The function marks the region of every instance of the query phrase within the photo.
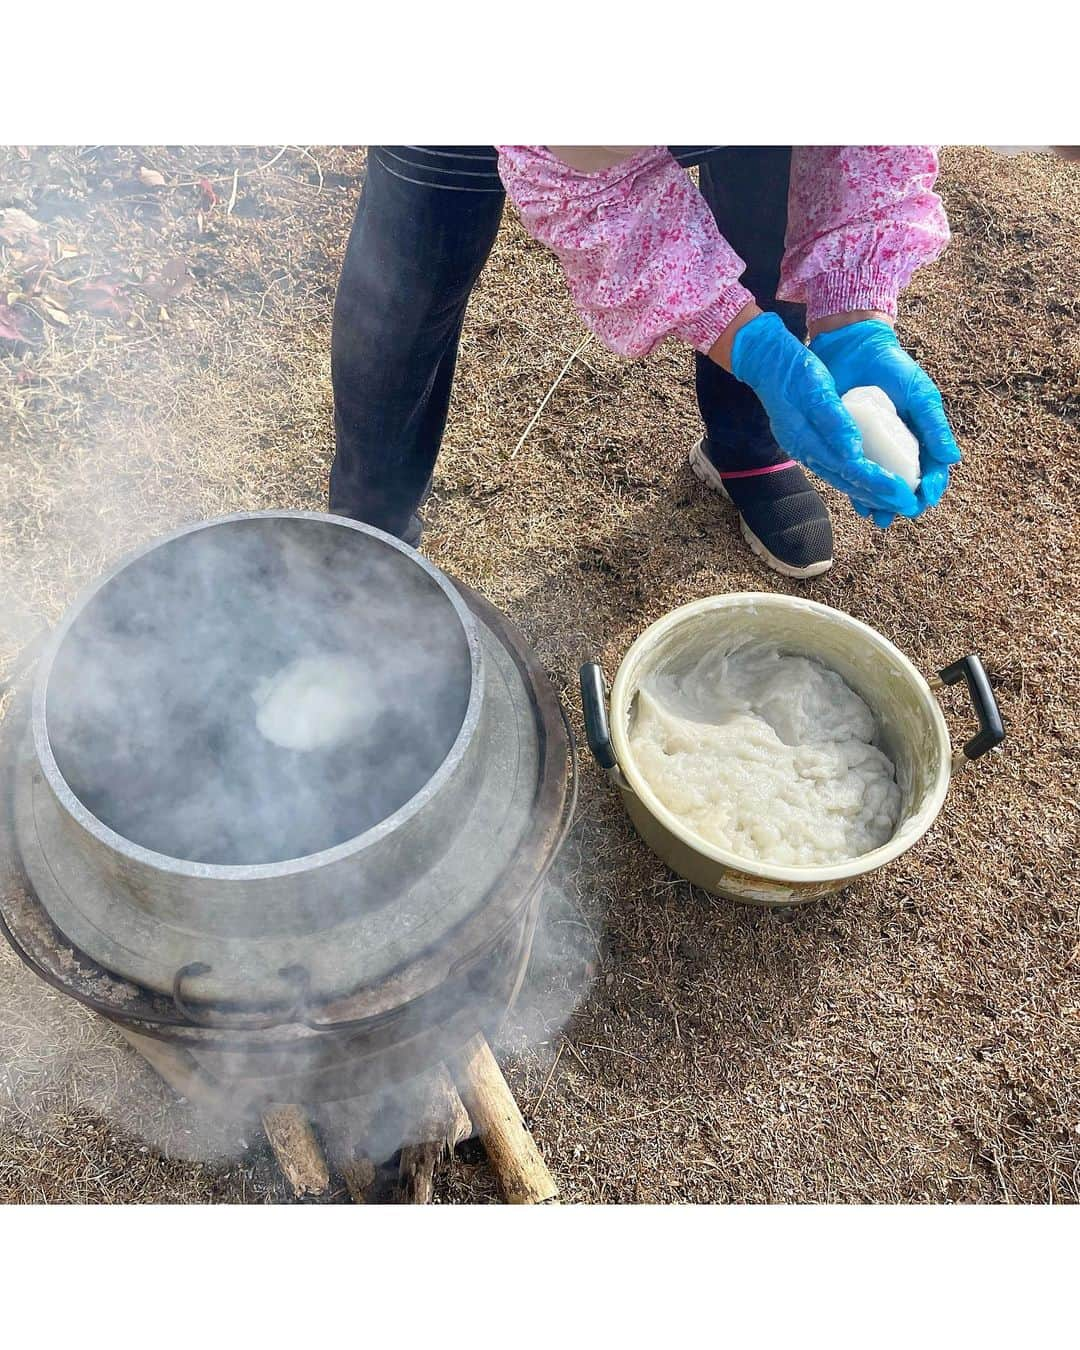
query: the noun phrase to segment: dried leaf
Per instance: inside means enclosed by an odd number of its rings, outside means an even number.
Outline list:
[[[40,289],[42,280],[46,270],[46,264],[39,261],[30,262],[28,266],[24,257],[19,259],[18,278],[24,293],[28,295],[36,294]]]
[[[164,176],[158,171],[142,166],[138,172],[138,178],[141,184],[147,187],[163,187],[167,184]]]
[[[74,295],[80,305],[89,312],[96,315],[124,319],[131,314],[130,305],[123,296],[120,284],[100,279],[85,282],[74,288]]]
[[[99,316],[125,319],[129,317],[131,313],[130,305],[124,300],[97,293],[87,298],[86,307],[88,311]]]
[[[18,312],[7,304],[0,302],[0,340],[15,341],[25,341],[24,336],[18,325]]]
[[[203,205],[205,209],[209,210],[215,205],[218,199],[216,192],[212,184],[208,178],[201,178],[198,185],[203,195]]]
[[[42,226],[25,212],[17,208],[0,209],[0,242],[11,245],[28,242],[42,243]]]
[[[46,300],[42,297],[36,297],[35,302],[38,312],[56,326],[66,327],[70,325],[70,318],[64,310]]]
[[[160,305],[170,302],[178,297],[190,288],[191,282],[184,259],[175,256],[166,263],[161,272],[148,274],[142,285],[144,292]]]

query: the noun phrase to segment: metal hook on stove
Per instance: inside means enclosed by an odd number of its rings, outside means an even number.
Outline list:
[[[294,986],[296,993],[292,1004],[284,1014],[239,1013],[225,1014],[209,1011],[197,1011],[188,1004],[182,992],[183,981],[210,973],[212,966],[203,962],[193,962],[180,967],[175,973],[172,984],[172,997],[177,1010],[186,1020],[195,1025],[214,1029],[261,1030],[302,1021],[308,1001],[311,977],[303,966],[296,964],[281,968],[277,974]]]

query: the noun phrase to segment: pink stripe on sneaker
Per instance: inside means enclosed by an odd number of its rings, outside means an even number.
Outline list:
[[[721,479],[739,479],[773,473],[787,469],[796,465],[796,461],[790,460],[778,464],[745,470],[720,473]]]

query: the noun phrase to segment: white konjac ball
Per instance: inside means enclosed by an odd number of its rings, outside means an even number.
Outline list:
[[[358,662],[338,656],[314,656],[297,659],[258,683],[252,695],[257,708],[256,724],[263,737],[284,748],[299,751],[325,749],[355,734],[371,714],[364,669]]]
[[[913,491],[917,490],[921,478],[918,441],[899,416],[892,401],[882,389],[872,386],[862,386],[850,390],[842,396],[842,401],[855,422],[862,438],[865,457],[902,479]]]

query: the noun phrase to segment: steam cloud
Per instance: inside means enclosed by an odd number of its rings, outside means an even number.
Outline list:
[[[77,620],[62,644],[50,682],[47,715],[51,742],[61,773],[88,810],[125,838],[170,857],[211,864],[261,864],[306,856],[353,838],[400,807],[430,778],[451,747],[464,717],[468,693],[468,653],[451,611],[427,577],[389,548],[357,550],[353,531],[328,529],[315,521],[252,519],[183,536],[134,562],[104,588]],[[350,658],[368,677],[354,693],[360,712],[352,735],[329,747],[306,751],[276,745],[257,728],[257,692],[294,662],[311,657]]]
[[[355,550],[353,533],[294,518],[263,530],[258,520],[188,535],[146,555],[99,592],[68,632],[53,668],[47,710],[50,740],[60,771],[86,808],[124,837],[171,857],[207,863],[263,863],[304,856],[352,838],[397,809],[431,777],[452,745],[466,711],[469,653],[453,613],[425,575],[392,549]],[[0,1058],[0,1086],[19,1119],[21,1083],[57,1103],[74,1092],[119,1127],[173,1156],[223,1160],[238,1156],[252,1137],[250,1118],[225,1124],[185,1113],[182,1130],[145,1090],[114,1079],[108,1091],[88,1088],[87,1069],[63,1042],[68,1035],[86,1045],[87,1012],[63,999],[66,1016],[51,1018],[51,1033],[9,1035]],[[504,1030],[503,1046],[542,1057],[587,991],[595,948],[563,891],[549,883],[524,991]],[[369,676],[351,733],[342,743],[302,752],[276,744],[258,731],[256,690],[313,652],[363,666]],[[364,1146],[377,1160],[409,1141],[418,1108],[415,1083],[379,1084],[366,1105]],[[461,985],[447,1014],[491,1026],[494,1009],[483,994]],[[269,1074],[297,1067],[289,1057],[263,1054],[257,1066],[238,1058],[234,1069]],[[20,1002],[52,996],[20,970]]]

